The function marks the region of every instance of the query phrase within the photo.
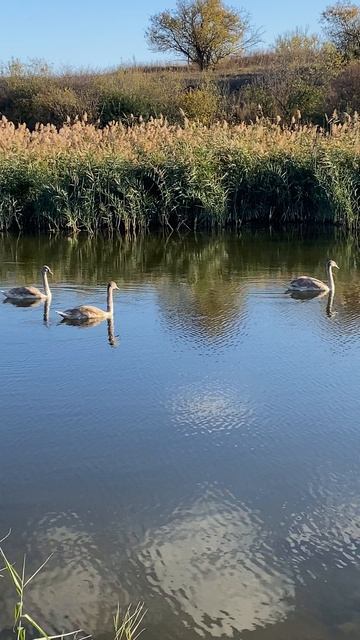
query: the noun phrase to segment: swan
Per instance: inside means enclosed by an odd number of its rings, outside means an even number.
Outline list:
[[[326,271],[328,280],[328,284],[325,283],[315,278],[307,276],[301,276],[291,281],[291,282],[287,291],[290,292],[294,291],[301,292],[327,292],[335,290],[335,285],[332,271],[333,267],[338,269],[340,268],[334,260],[329,259],[326,263]]]
[[[76,322],[83,322],[97,320],[101,320],[113,317],[113,290],[120,289],[114,281],[110,281],[107,286],[107,307],[106,311],[96,307],[87,305],[84,305],[63,311],[56,311],[60,316],[66,320]]]
[[[2,291],[2,292],[6,299],[16,301],[33,302],[39,300],[47,300],[51,299],[51,291],[48,283],[47,274],[53,275],[51,270],[46,264],[40,270],[42,277],[43,283],[44,293],[37,288],[32,286],[16,287],[11,289],[7,291]]]

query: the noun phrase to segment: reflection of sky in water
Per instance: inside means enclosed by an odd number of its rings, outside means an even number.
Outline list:
[[[232,636],[234,630],[253,630],[257,626],[262,626],[283,620],[292,607],[294,588],[292,581],[277,564],[268,543],[269,535],[259,517],[242,506],[236,506],[230,496],[213,493],[196,499],[192,505],[178,511],[170,522],[163,526],[148,532],[140,547],[140,560],[144,566],[151,587],[165,597],[176,614],[183,616],[189,625],[194,625],[200,635],[209,634],[215,637],[222,635]]]
[[[72,624],[78,624],[86,611],[90,612],[91,621],[91,627],[99,616],[100,612],[99,604],[103,595],[102,590],[105,586],[101,578],[101,566],[97,560],[98,551],[89,534],[83,530],[83,525],[75,515],[65,518],[60,516],[50,517],[44,521],[39,523],[40,531],[37,543],[44,550],[46,543],[50,552],[55,552],[55,558],[52,558],[47,567],[38,577],[31,590],[31,598],[39,612],[46,610],[49,622],[59,625],[59,612],[65,612]]]
[[[86,531],[86,526],[76,514],[49,514],[36,523],[36,534],[27,531],[27,544],[21,551],[27,555],[28,575],[46,559],[46,555],[53,554],[46,565],[29,586],[26,595],[26,606],[36,619],[44,623],[48,631],[56,632],[80,628],[104,631],[101,625],[104,601],[108,598],[114,607],[116,602],[110,581],[106,580],[108,569],[99,556],[99,549],[92,538],[91,533]],[[118,593],[118,597],[123,601],[122,593]]]
[[[318,503],[313,510],[309,510],[295,514],[289,524],[286,540],[290,547],[292,567],[298,572],[298,577],[301,581],[301,565],[304,564],[310,575],[317,575],[321,566],[342,568],[352,565],[357,566],[360,556],[360,506],[359,499],[347,502],[336,502],[331,499],[330,492],[326,503]]]
[[[209,434],[220,432],[232,432],[237,429],[245,431],[250,428],[253,420],[253,410],[249,405],[247,399],[238,397],[238,390],[234,388],[221,386],[220,384],[205,384],[186,387],[178,390],[170,401],[170,405],[173,421],[183,431],[184,435]]]
[[[360,509],[358,501],[334,504],[329,495],[322,506],[291,514],[285,512],[282,530],[272,530],[273,520],[267,515],[250,509],[229,492],[218,487],[200,487],[191,499],[177,506],[173,512],[161,517],[163,524],[157,526],[155,522],[131,536],[131,523],[120,518],[109,523],[104,535],[75,514],[49,514],[32,526],[35,530],[26,532],[28,543],[24,550],[33,562],[40,563],[48,552],[56,553],[31,587],[27,601],[32,611],[53,629],[82,627],[93,632],[108,629],[117,598],[124,609],[128,603],[144,597],[149,610],[147,617],[150,639],[158,637],[152,630],[153,618],[159,626],[159,611],[169,606],[174,616],[174,637],[182,637],[180,629],[193,629],[195,635],[210,637],[233,636],[236,631],[259,629],[292,621],[297,604],[305,599],[306,606],[311,608],[311,586],[314,580],[319,581],[315,595],[325,576],[336,568],[358,566],[360,534]],[[118,546],[126,526],[126,550]],[[344,612],[344,625],[350,613]],[[352,621],[357,632],[360,627]]]

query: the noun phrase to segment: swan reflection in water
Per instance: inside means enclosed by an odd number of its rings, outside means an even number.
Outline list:
[[[45,326],[50,326],[50,313],[51,299],[47,299],[45,302],[44,306],[43,315],[43,322]]]
[[[50,315],[51,297],[44,300],[39,298],[37,299],[26,299],[6,298],[3,300],[3,304],[10,304],[13,306],[25,308],[34,308],[44,304],[43,317],[43,322],[45,326],[50,326]]]
[[[103,322],[104,318],[100,319],[80,320],[64,318],[57,324],[62,325],[75,326],[79,328],[89,328],[97,326]],[[118,347],[118,340],[119,336],[115,334],[113,317],[107,318],[107,330],[108,342],[111,347]]]
[[[296,300],[303,301],[309,301],[315,298],[322,298],[327,296],[326,315],[330,318],[336,315],[336,311],[333,308],[334,295],[334,291],[330,290],[328,293],[325,291],[295,291],[295,290],[290,293],[290,297]]]
[[[32,299],[34,300],[28,299],[27,299],[5,298],[3,301],[3,304],[10,304],[17,307],[21,307],[25,308],[30,307],[36,307],[42,304],[43,304],[43,300],[39,299]]]
[[[326,313],[329,318],[330,318],[336,315],[337,312],[333,309],[334,291],[330,291],[328,295],[328,299],[326,309]]]

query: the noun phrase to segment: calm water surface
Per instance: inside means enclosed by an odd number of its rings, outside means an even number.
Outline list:
[[[310,236],[294,230],[291,234],[247,233],[242,235],[125,239],[0,238],[0,288],[39,282],[38,267],[47,262],[54,271],[52,306],[44,319],[44,305],[26,308],[0,303],[0,395],[1,407],[0,532],[13,531],[5,547],[14,561],[27,554],[29,571],[54,551],[53,558],[34,583],[28,598],[29,609],[51,630],[70,630],[79,626],[105,640],[110,637],[111,617],[118,599],[122,607],[143,599],[148,609],[145,637],[149,640],[195,640],[199,638],[237,638],[259,640],[302,640],[359,639],[360,631],[360,256],[357,242],[333,232]],[[324,260],[329,256],[338,261],[337,288],[332,305],[326,297],[301,302],[283,294],[289,279],[303,272],[324,278]],[[81,328],[60,324],[55,311],[84,303],[104,305],[107,280],[117,280],[114,323]],[[3,579],[0,594],[2,637],[7,638],[13,601]]]

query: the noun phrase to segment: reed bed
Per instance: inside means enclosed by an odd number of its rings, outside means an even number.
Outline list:
[[[300,118],[289,126],[263,119],[251,124],[229,125],[226,121],[207,126],[183,118],[183,124],[171,124],[163,117],[144,122],[141,118],[129,125],[113,122],[103,128],[87,122],[86,115],[57,129],[54,125],[38,125],[31,131],[24,125],[16,126],[3,117],[0,121],[0,230],[42,230],[95,233],[100,230],[132,232],[136,233],[152,229],[202,229],[236,227],[248,221],[260,223],[327,222],[356,229],[360,219],[360,118],[356,114],[324,130],[314,125],[301,125]]]

